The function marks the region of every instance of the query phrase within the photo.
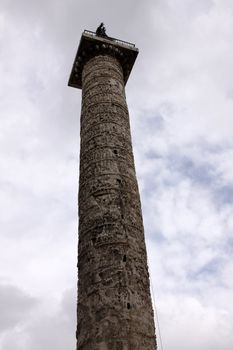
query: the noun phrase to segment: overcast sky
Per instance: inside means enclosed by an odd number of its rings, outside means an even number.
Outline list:
[[[137,174],[140,188],[150,269],[162,336],[164,350],[233,350],[233,217],[232,213],[233,191],[233,0],[227,0],[98,0],[65,0],[0,0],[0,107],[1,111],[0,146],[0,350],[60,350],[75,349],[76,298],[77,195],[78,187],[80,90],[66,87],[81,34],[84,29],[95,30],[102,20],[106,24],[108,35],[135,43],[140,52],[126,88],[130,115]]]

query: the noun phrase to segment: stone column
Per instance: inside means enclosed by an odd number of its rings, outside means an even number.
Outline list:
[[[119,61],[111,55],[103,55],[99,54],[89,59],[83,66],[81,82],[82,86],[81,139],[80,162],[79,205],[78,281],[77,336],[77,350],[156,350],[156,343],[153,313],[151,301],[145,242],[140,201],[135,171],[131,140],[128,110],[125,95],[123,70]]]

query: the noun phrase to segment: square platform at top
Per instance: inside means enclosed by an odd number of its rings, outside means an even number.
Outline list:
[[[110,55],[115,57],[118,59],[122,66],[124,78],[124,83],[126,84],[135,61],[139,51],[135,46],[135,45],[124,41],[106,36],[102,37],[97,35],[93,32],[85,30],[82,34],[78,49],[70,76],[68,84],[69,86],[81,89],[82,87],[82,71],[85,64],[88,60],[95,56],[100,55]]]

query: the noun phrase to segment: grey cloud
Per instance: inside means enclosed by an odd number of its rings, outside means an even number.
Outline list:
[[[63,295],[59,311],[49,317],[41,317],[40,320],[36,320],[29,328],[28,330],[30,337],[28,345],[28,349],[38,350],[42,348],[45,350],[50,350],[48,349],[55,348],[61,350],[75,347],[75,332],[76,310],[75,306],[76,297],[75,299],[76,294],[75,290],[67,290]]]
[[[222,186],[218,188],[217,189],[213,196],[215,201],[218,205],[219,207],[224,205],[225,204],[232,205],[233,203],[233,187],[231,186],[229,186],[225,185],[227,186]]]
[[[2,350],[23,349],[21,348],[38,350],[42,348],[46,350],[53,348],[60,350],[75,347],[75,290],[66,290],[63,294],[62,299],[58,306],[58,310],[49,312],[39,310],[29,319],[25,318],[20,331],[11,331],[4,336]],[[39,301],[43,304],[43,299]]]
[[[19,288],[12,285],[7,285],[1,284],[0,287],[0,332],[7,331],[5,330],[11,329],[23,323],[29,315],[30,311],[37,305],[38,301],[36,298],[30,296]]]

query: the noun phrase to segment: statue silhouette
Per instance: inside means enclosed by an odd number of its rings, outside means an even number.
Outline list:
[[[102,37],[108,37],[106,33],[106,29],[104,25],[104,23],[101,23],[96,30],[96,35]]]

